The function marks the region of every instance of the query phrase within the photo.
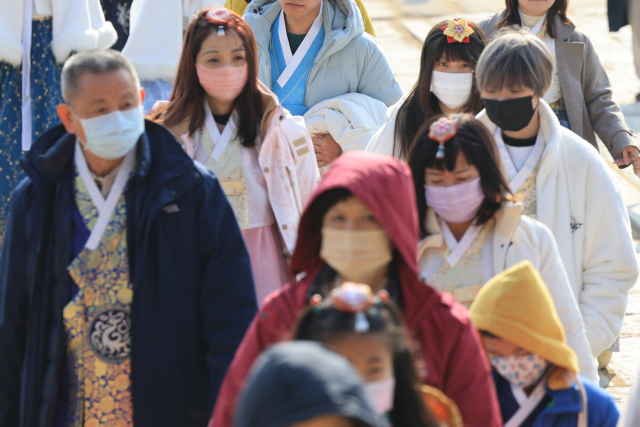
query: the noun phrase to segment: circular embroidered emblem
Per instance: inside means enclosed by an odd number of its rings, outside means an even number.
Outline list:
[[[118,363],[128,358],[131,352],[130,337],[131,318],[129,313],[123,309],[115,308],[111,308],[96,315],[89,327],[88,336],[88,344],[92,351],[103,361],[109,363]]]

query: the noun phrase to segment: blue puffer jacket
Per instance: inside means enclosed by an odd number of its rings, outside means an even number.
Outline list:
[[[545,408],[538,414],[531,427],[577,427],[578,413],[582,412],[583,404],[579,385],[575,382],[569,388],[557,390],[552,390],[547,387],[547,397],[549,401]],[[587,396],[587,427],[616,427],[620,414],[613,397],[593,382],[581,376],[579,380],[583,383]],[[508,382],[493,370],[494,379],[503,416],[505,418],[506,407],[513,399]]]
[[[221,382],[239,344],[257,309],[249,258],[233,213],[218,182],[212,174],[189,159],[169,132],[157,124],[146,122],[146,131],[137,143],[137,163],[125,194],[127,210],[127,240],[131,282],[133,286],[131,345],[133,420],[136,427],[178,426],[183,427],[206,426]],[[51,427],[55,421],[60,376],[66,345],[62,313],[71,293],[71,279],[66,269],[72,260],[73,161],[75,138],[59,126],[44,134],[36,143],[21,164],[28,176],[15,189],[0,257],[0,427]],[[170,204],[178,208],[161,209]]]

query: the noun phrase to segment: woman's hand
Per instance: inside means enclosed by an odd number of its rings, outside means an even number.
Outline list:
[[[623,158],[615,161],[614,163],[619,166],[627,166],[633,164],[634,171],[635,175],[640,173],[640,149],[635,146],[629,145],[622,150]]]
[[[333,138],[328,132],[323,134],[313,134],[312,140],[317,161],[318,167],[323,167],[329,165],[334,160],[342,154],[342,148]]]

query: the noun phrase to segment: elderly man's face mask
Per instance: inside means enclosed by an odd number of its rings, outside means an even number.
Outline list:
[[[86,150],[103,159],[117,159],[122,157],[133,148],[144,131],[144,116],[142,104],[142,95],[130,74],[125,69],[102,74],[95,74],[87,72],[80,77],[77,92],[68,106],[70,114],[71,129],[67,126],[68,131],[76,134]]]

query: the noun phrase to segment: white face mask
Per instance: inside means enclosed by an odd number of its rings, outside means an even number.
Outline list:
[[[451,109],[455,109],[460,107],[467,103],[471,93],[474,73],[449,73],[433,71],[431,79],[431,90],[444,105]]]
[[[141,106],[122,111],[117,111],[97,117],[86,119],[79,118],[73,112],[74,116],[81,122],[87,140],[84,149],[89,151],[101,158],[111,160],[120,158],[127,154],[135,145],[145,130],[143,108],[141,104]]]
[[[378,415],[384,415],[393,409],[393,405],[395,389],[395,376],[391,376],[382,380],[365,383],[364,387],[365,391],[369,398],[371,404]]]

